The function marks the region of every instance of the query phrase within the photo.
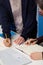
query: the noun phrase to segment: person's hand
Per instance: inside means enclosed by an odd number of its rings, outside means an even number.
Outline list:
[[[35,39],[30,39],[26,41],[25,44],[27,45],[31,45],[32,44],[33,45],[37,43],[37,40]]]
[[[43,10],[39,9],[39,14],[43,16]]]
[[[20,45],[21,44],[25,42],[25,39],[24,38],[20,36],[19,38],[18,38],[14,41],[15,43]]]
[[[5,38],[3,42],[6,47],[10,47],[11,45],[11,41],[8,37],[6,40]]]
[[[35,53],[31,53],[30,57],[32,58],[30,59],[37,60],[42,60],[42,52],[33,52]]]

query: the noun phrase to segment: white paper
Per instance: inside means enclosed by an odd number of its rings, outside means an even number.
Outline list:
[[[0,65],[3,65],[3,63],[1,59],[0,60]]]
[[[24,52],[25,54],[29,55],[34,52],[43,52],[43,47],[40,46],[36,44],[34,45],[29,45],[31,46],[27,45],[29,46],[25,45],[25,43],[20,45],[17,45],[17,44],[13,42],[13,47],[14,47]]]
[[[0,51],[0,58],[3,62],[4,65],[23,65],[31,63],[32,61],[28,58],[22,53],[16,49],[14,48],[15,49],[10,48],[3,51]]]

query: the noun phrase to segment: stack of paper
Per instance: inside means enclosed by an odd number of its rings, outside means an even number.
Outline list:
[[[0,52],[0,58],[3,63],[3,65],[25,65],[31,63],[33,61],[30,61],[29,57],[28,57],[24,54],[18,50],[14,48],[15,49],[11,48],[8,48],[8,49],[1,51]],[[1,63],[0,62],[0,64],[1,64]]]
[[[32,62],[29,56],[28,56],[17,49],[12,45],[9,49],[9,47],[5,47],[3,43],[3,38],[0,38],[0,65],[13,65],[11,64],[16,65],[24,65],[28,64]]]
[[[0,60],[0,65],[26,65],[32,62],[29,56],[29,54],[36,51],[37,53],[37,51],[40,52],[41,51],[42,52],[43,51],[43,47],[36,45],[32,45],[28,46],[24,44],[26,43],[19,45],[15,44],[14,41],[17,37],[20,37],[18,36],[20,35],[16,36],[13,37],[12,42],[12,46],[9,48],[4,46],[3,42],[3,38],[0,37],[0,58],[1,62]]]

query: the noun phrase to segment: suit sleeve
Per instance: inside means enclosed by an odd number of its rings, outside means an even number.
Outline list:
[[[8,16],[7,11],[3,5],[0,5],[0,22],[2,26],[3,36],[6,37],[5,34],[7,34],[7,37],[10,38],[11,38],[10,29],[9,23],[9,19]]]
[[[40,37],[35,39],[37,39],[37,44],[39,44],[43,42],[43,36]]]
[[[23,29],[21,36],[24,37],[25,41],[28,37],[31,38],[35,38],[36,37],[37,27],[36,17],[36,13],[37,7],[34,1],[35,0],[29,0],[29,4],[26,5],[28,5],[27,8],[26,12],[27,10],[26,15],[24,26]]]

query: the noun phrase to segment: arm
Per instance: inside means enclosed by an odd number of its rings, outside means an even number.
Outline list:
[[[42,36],[38,38],[37,39],[37,44],[40,44],[40,46],[43,41],[43,36]],[[42,45],[43,45],[43,44],[42,43]]]
[[[42,53],[42,61],[43,59],[43,51]]]
[[[0,6],[0,22],[2,26],[3,35],[5,39],[4,40],[3,42],[5,46],[10,47],[11,45],[11,41],[10,40],[11,36],[10,32],[10,28],[9,24],[10,26],[9,18],[7,17],[9,17],[6,9],[2,3]],[[7,34],[7,39],[6,37]]]
[[[11,36],[10,32],[10,28],[9,24],[10,26],[9,22],[7,10],[5,8],[3,4],[1,4],[0,7],[0,22],[2,26],[3,35],[6,39],[5,34],[7,34],[7,37],[10,38]]]
[[[23,30],[21,36],[25,38],[25,41],[28,37],[31,38],[35,38],[36,36],[37,27],[36,18],[36,8],[37,8],[35,3],[34,0],[29,0],[28,2],[30,3],[27,3],[28,6],[26,10],[27,10],[26,14],[27,12],[26,16],[27,14],[26,18]]]

